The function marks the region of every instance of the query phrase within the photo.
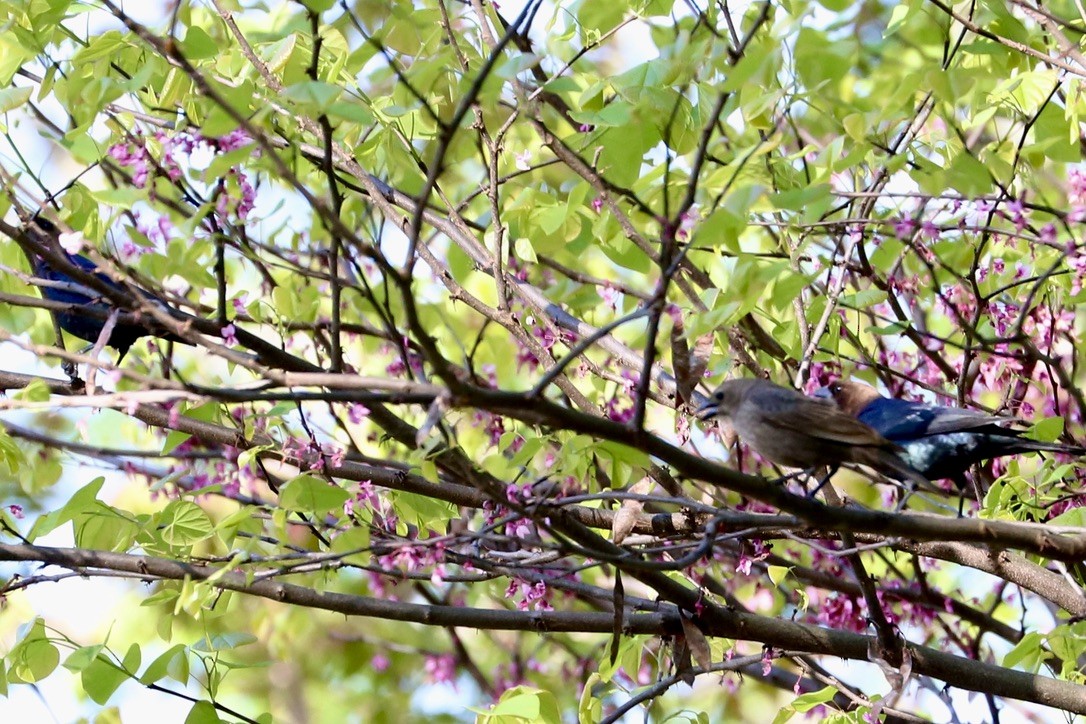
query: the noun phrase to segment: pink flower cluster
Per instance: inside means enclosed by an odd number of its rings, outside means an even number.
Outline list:
[[[153,152],[148,139],[138,130],[125,142],[116,143],[107,150],[109,155],[120,168],[130,169],[135,188],[147,188],[154,175],[162,175],[171,183],[179,182],[184,175],[184,169],[192,167],[192,154],[201,147],[215,153],[225,153],[249,146],[253,142],[244,131],[236,130],[218,139],[205,137],[197,133],[183,132],[172,134],[159,130],[151,137],[158,146],[157,153]],[[246,174],[239,167],[229,169],[225,177],[218,179],[216,211],[224,220],[231,214],[243,222],[254,207],[256,193]]]

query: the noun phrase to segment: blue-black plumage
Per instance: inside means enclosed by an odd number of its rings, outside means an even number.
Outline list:
[[[36,255],[33,259],[34,275],[42,279],[57,284],[39,287],[44,298],[55,302],[72,305],[70,310],[55,312],[57,322],[61,329],[76,337],[92,343],[98,340],[112,311],[117,308],[109,299],[60,270],[55,269],[42,257]],[[119,351],[118,363],[137,339],[146,336],[189,344],[184,340],[154,324],[150,317],[134,320],[134,315],[128,314],[116,321],[107,343]],[[66,253],[67,260],[108,287],[124,294],[128,293],[126,289],[101,272],[93,261],[81,255]],[[169,310],[165,301],[150,292],[139,290],[143,297],[150,302]],[[50,223],[39,218],[32,222],[47,233],[56,233],[56,228]]]
[[[900,447],[899,454],[909,466],[931,480],[950,479],[963,489],[966,485],[964,474],[974,464],[994,458],[1032,452],[1049,452],[1080,456],[1086,455],[1086,447],[1043,442],[1023,437],[1023,431],[1006,427],[1014,418],[1000,417],[973,410],[953,407],[932,405],[884,397],[876,390],[866,384],[840,379],[816,392],[816,396],[834,399],[842,410],[854,416]]]

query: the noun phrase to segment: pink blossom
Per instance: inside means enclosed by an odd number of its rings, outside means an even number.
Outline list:
[[[121,259],[127,263],[131,263],[149,250],[137,244],[131,239],[126,239],[120,247],[119,252]]]
[[[218,138],[216,142],[220,151],[226,153],[253,143],[252,139],[248,135],[243,129],[238,128],[225,135]]]
[[[816,611],[815,620],[831,628],[840,629],[857,633],[863,632],[867,627],[867,622],[855,602],[850,596],[835,592],[827,595],[814,596],[822,599],[818,608],[812,606],[811,610]]]
[[[388,657],[383,654],[376,654],[371,658],[370,665],[370,669],[377,672],[382,672],[388,669],[391,663]]]
[[[238,344],[235,325],[231,323],[222,327],[221,332],[224,344],[227,346],[234,346]]]
[[[619,294],[614,288],[609,285],[597,285],[596,290],[604,304],[612,309],[612,311],[616,311],[619,298]]]
[[[370,415],[370,409],[363,404],[359,403],[352,403],[348,409],[348,418],[351,423],[355,424],[359,424]]]
[[[429,677],[432,683],[453,683],[455,675],[455,657],[451,654],[444,654],[440,655],[427,655],[425,658],[424,670]]]
[[[636,409],[632,401],[620,401],[617,396],[609,400],[605,407],[605,414],[612,420],[624,424],[631,422],[633,420]]]

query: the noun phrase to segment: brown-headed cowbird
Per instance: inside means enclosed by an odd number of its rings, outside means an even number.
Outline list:
[[[962,490],[967,486],[964,472],[976,463],[993,458],[1029,452],[1050,452],[1081,456],[1086,455],[1086,447],[1041,442],[1022,437],[1022,431],[1003,427],[1016,419],[989,415],[982,412],[960,408],[932,405],[884,397],[874,387],[854,381],[839,380],[817,391],[815,396],[834,399],[841,410],[869,426],[901,448],[900,456],[911,467],[931,480],[950,479]]]
[[[723,382],[712,394],[709,401],[698,410],[699,419],[706,420],[717,417],[730,419],[737,434],[756,451],[772,462],[789,467],[807,469],[828,466],[833,470],[845,463],[855,463],[867,466],[894,479],[911,481],[921,486],[930,487],[926,478],[908,466],[900,455],[901,449],[867,425],[841,410],[830,400],[808,397],[797,391],[758,379],[736,379]]]
[[[97,341],[105,326],[109,315],[116,307],[93,289],[80,284],[68,274],[52,267],[44,258],[36,257],[32,259],[36,277],[58,284],[55,286],[40,286],[41,292],[46,299],[71,305],[70,311],[56,312],[56,318],[61,329],[79,338],[92,343]],[[122,360],[134,342],[142,336],[154,336],[164,340],[192,344],[163,329],[148,315],[139,322],[130,321],[132,314],[125,319],[116,320],[107,343],[119,351],[118,363]],[[97,271],[97,264],[84,256],[65,253],[69,262],[91,275],[108,287],[127,294],[127,290],[108,276]],[[39,243],[49,246],[48,235],[55,239],[59,232],[58,228],[43,217],[36,217],[32,222],[38,229],[28,226],[28,233],[34,234]],[[160,307],[174,315],[181,314],[171,309],[164,300],[146,291],[139,291],[147,302]]]

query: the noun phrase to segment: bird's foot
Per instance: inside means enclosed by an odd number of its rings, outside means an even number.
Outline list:
[[[85,389],[85,382],[79,376],[77,363],[69,361],[64,361],[61,366],[64,374],[68,377],[71,390],[77,392]]]
[[[788,482],[808,476],[812,473],[814,469],[810,468],[783,475],[773,480],[775,484],[782,486],[786,485]]]
[[[814,490],[807,494],[807,498],[814,498],[828,483],[837,470],[837,467],[831,467],[823,477],[819,479],[819,481]]]
[[[909,499],[920,490],[917,484],[913,483],[905,488],[906,492],[902,496],[900,500],[895,508],[894,512],[899,513],[903,511]]]

